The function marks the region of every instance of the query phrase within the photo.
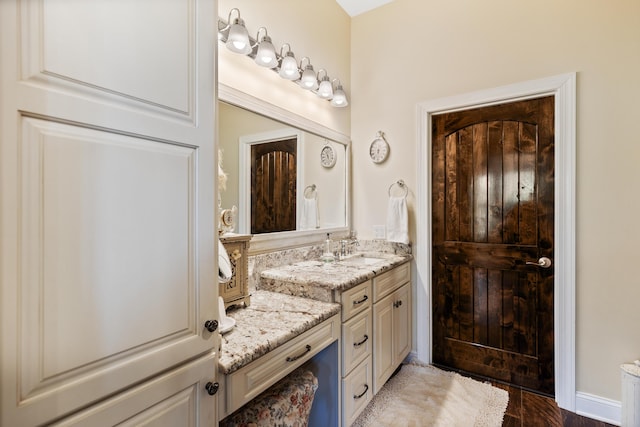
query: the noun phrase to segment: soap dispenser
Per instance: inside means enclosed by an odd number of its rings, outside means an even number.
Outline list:
[[[329,263],[335,261],[335,257],[332,251],[332,242],[330,238],[330,234],[328,232],[327,234],[327,238],[325,242],[324,252],[321,257],[322,261]]]

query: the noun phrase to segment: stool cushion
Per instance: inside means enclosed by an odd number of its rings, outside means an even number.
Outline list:
[[[254,427],[271,426],[294,427],[304,427],[308,426],[308,420],[315,393],[318,387],[318,381],[311,371],[302,368],[298,368],[219,423],[222,427]]]

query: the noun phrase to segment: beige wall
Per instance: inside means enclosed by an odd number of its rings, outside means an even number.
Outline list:
[[[417,134],[416,105],[422,101],[577,71],[577,270],[576,275],[577,391],[620,401],[620,364],[640,357],[640,282],[634,269],[636,254],[634,242],[640,240],[635,218],[640,206],[636,184],[640,179],[640,140],[634,132],[638,114],[637,100],[640,96],[640,1],[575,0],[523,2],[507,0],[431,0],[398,0],[350,20],[333,0],[295,1],[291,0],[253,1],[219,0],[221,14],[225,19],[230,7],[239,7],[252,33],[261,25],[267,26],[277,45],[289,40],[297,56],[305,55],[342,78],[352,103],[346,111],[331,109],[269,72],[258,74],[255,65],[246,59],[221,50],[219,61],[220,81],[348,134],[352,136],[353,223],[361,238],[373,238],[373,226],[385,222],[388,185],[403,178],[410,188],[410,207],[415,203]],[[368,147],[379,129],[385,132],[391,145],[390,159],[377,166],[368,159]],[[416,242],[414,215],[410,220],[412,240]],[[417,307],[418,315],[428,308]]]
[[[373,236],[373,225],[385,223],[386,188],[397,179],[404,179],[413,193],[417,189],[416,176],[416,104],[422,101],[577,71],[577,276],[576,280],[577,334],[577,391],[620,401],[620,364],[640,357],[640,281],[634,267],[638,254],[634,243],[640,239],[637,221],[640,199],[636,186],[640,178],[640,139],[635,132],[640,94],[640,2],[633,0],[611,2],[588,0],[517,2],[506,0],[467,0],[445,1],[396,0],[390,4],[354,18],[351,25],[352,111],[354,225],[361,237]],[[367,149],[377,130],[385,130],[392,152],[386,164],[375,165],[368,160]],[[414,217],[411,221],[413,242],[417,240]],[[427,309],[418,307],[418,313]]]

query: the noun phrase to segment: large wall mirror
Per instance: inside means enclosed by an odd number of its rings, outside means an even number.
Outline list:
[[[344,234],[349,231],[350,202],[350,142],[347,137],[322,125],[224,85],[219,84],[218,136],[222,167],[227,175],[226,188],[220,194],[222,208],[238,207],[236,233],[252,234],[250,253],[259,253],[316,243],[324,240],[326,233]]]

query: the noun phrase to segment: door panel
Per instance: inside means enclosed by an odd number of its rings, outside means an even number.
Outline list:
[[[543,256],[553,259],[553,96],[433,116],[433,259],[434,363],[510,382],[553,395],[553,267],[546,269],[526,264]]]
[[[56,0],[0,1],[0,59],[0,227],[1,242],[0,359],[2,372],[0,425],[43,425],[101,401],[217,348],[218,334],[205,331],[204,321],[217,318],[215,199],[215,96],[216,2],[207,0],[117,1],[72,2]],[[211,415],[217,405],[208,405],[204,410]],[[215,382],[215,369],[208,377]]]

